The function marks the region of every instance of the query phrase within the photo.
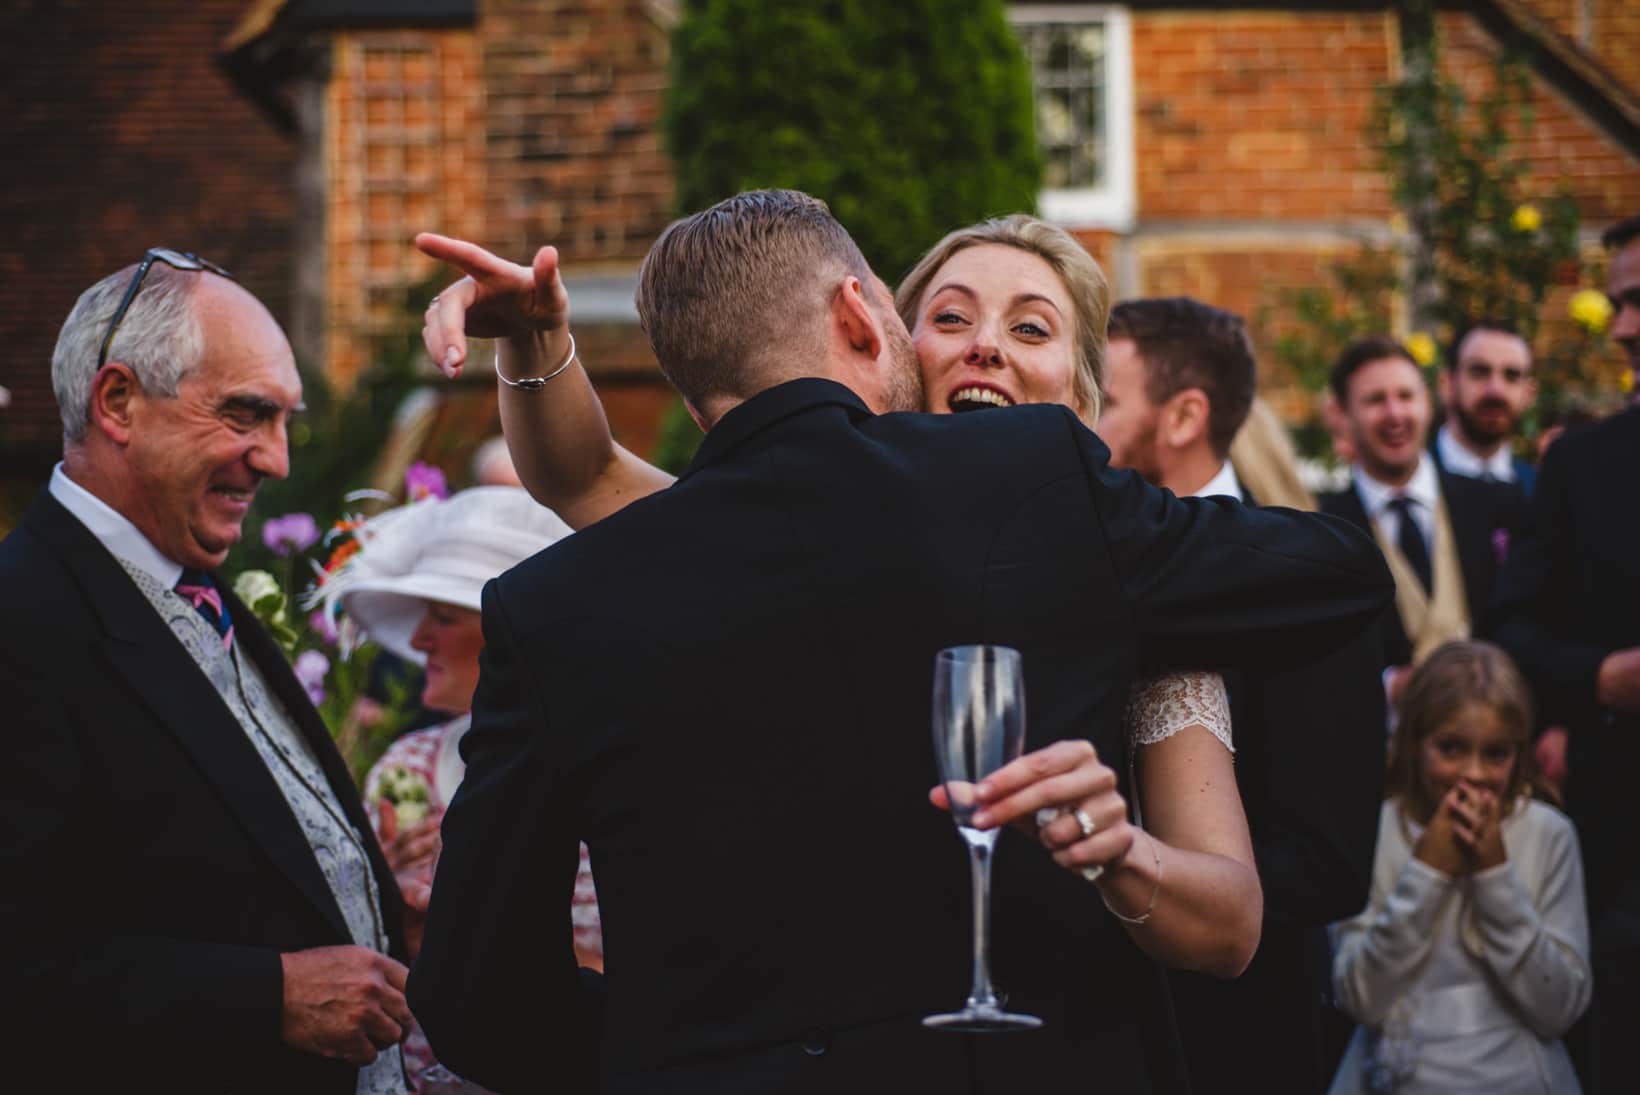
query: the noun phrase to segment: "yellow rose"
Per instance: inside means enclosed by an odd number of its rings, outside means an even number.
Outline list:
[[[1613,315],[1612,305],[1603,292],[1593,289],[1583,289],[1574,294],[1569,300],[1568,311],[1571,318],[1588,333],[1597,334],[1605,330],[1609,324]]]
[[[1398,235],[1406,235],[1410,230],[1410,225],[1406,217],[1400,212],[1393,213],[1389,220],[1389,226],[1392,232]]]
[[[1413,332],[1404,339],[1404,346],[1419,366],[1427,368],[1435,363],[1437,354],[1437,347],[1435,341],[1429,334],[1422,332]]]
[[[1619,379],[1619,387],[1622,392],[1626,394],[1633,392],[1635,384],[1635,373],[1631,370],[1622,373]]]
[[[1511,218],[1511,225],[1517,232],[1529,234],[1535,232],[1541,227],[1542,219],[1540,212],[1536,207],[1530,204],[1524,204],[1516,208]]]

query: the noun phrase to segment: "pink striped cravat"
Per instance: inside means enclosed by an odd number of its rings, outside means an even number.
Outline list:
[[[225,648],[231,648],[233,639],[233,625],[219,591],[208,574],[199,570],[185,569],[174,588],[175,592],[192,603],[197,612],[222,636]]]

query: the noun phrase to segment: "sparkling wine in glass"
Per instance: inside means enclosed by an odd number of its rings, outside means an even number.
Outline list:
[[[972,879],[973,919],[973,967],[970,993],[963,1010],[924,1017],[924,1026],[965,1031],[993,1031],[1041,1027],[1038,1017],[1002,1011],[991,983],[988,964],[991,860],[998,831],[974,829],[970,823],[976,809],[975,786],[985,777],[1021,755],[1024,737],[1024,691],[1021,656],[1017,650],[1002,646],[976,645],[943,649],[936,654],[933,695],[933,733],[937,763],[954,820],[969,849]]]

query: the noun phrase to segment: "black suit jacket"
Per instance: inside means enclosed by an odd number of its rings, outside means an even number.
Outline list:
[[[1615,893],[1627,886],[1627,947],[1640,951],[1640,858],[1634,851],[1633,773],[1640,770],[1640,718],[1601,708],[1596,701],[1596,679],[1601,662],[1611,652],[1640,645],[1640,505],[1635,502],[1634,474],[1640,466],[1640,407],[1563,437],[1551,447],[1542,466],[1525,522],[1497,588],[1492,636],[1513,655],[1532,681],[1546,721],[1568,726],[1567,808],[1578,825],[1589,889],[1591,921],[1602,936],[1600,921]]]
[[[294,1053],[280,1042],[283,987],[279,953],[352,941],[298,822],[241,726],[159,616],[105,547],[44,490],[0,548],[0,690],[5,708],[0,786],[0,964],[9,1081],[32,1075],[18,1090],[112,1090],[149,1083],[175,1092],[352,1092],[356,1075],[346,1064]],[[319,758],[369,851],[396,947],[402,913],[395,884],[331,738],[274,644],[247,609],[223,588],[241,650],[255,660]]]
[[[1521,493],[1514,485],[1471,479],[1439,471],[1439,485],[1451,521],[1472,624],[1477,633],[1483,630],[1501,560],[1513,531],[1520,521]],[[1411,662],[1412,645],[1397,611],[1386,612],[1380,629],[1383,666],[1402,666]],[[1342,517],[1371,534],[1371,526],[1359,495],[1353,485],[1343,490],[1322,494],[1318,500],[1322,512]]]
[[[920,1016],[961,1006],[969,981],[969,873],[962,841],[926,797],[935,777],[929,721],[932,655],[946,645],[990,641],[1023,651],[1029,705],[1028,748],[1069,737],[1089,738],[1113,761],[1126,755],[1119,717],[1143,644],[1171,662],[1278,656],[1337,639],[1381,609],[1391,591],[1379,553],[1343,522],[1259,513],[1227,501],[1179,501],[1107,466],[1106,448],[1063,407],[1033,406],[969,416],[873,415],[843,386],[806,378],[764,392],[723,417],[679,482],[519,565],[486,588],[483,668],[465,753],[470,767],[444,822],[444,851],[410,997],[441,1061],[503,1093],[540,1087],[588,1048],[590,1012],[575,974],[568,919],[578,837],[591,846],[606,952],[602,1081],[605,1092],[1020,1091],[1059,1081],[1062,1090],[1177,1090],[1179,1061],[1162,980],[1085,883],[1016,831],[1003,832],[995,857],[993,973],[1010,1006],[1045,1018],[1042,1031],[976,1039],[921,1029]]]
[[[1339,649],[1299,666],[1274,671],[1231,673],[1226,678],[1231,704],[1237,782],[1247,817],[1264,898],[1263,934],[1253,961],[1239,979],[1221,980],[1180,971],[1169,973],[1194,1095],[1267,1091],[1304,1095],[1325,1090],[1321,999],[1331,979],[1325,925],[1358,913],[1367,904],[1383,788],[1385,707],[1376,632],[1365,629]]]

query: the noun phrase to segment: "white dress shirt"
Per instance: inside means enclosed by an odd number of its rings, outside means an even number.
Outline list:
[[[1218,495],[1228,496],[1238,501],[1245,501],[1245,497],[1233,468],[1227,460],[1209,482],[1193,493],[1192,497],[1206,497]]]
[[[1434,524],[1434,511],[1440,495],[1438,477],[1432,460],[1426,455],[1422,455],[1418,466],[1407,484],[1399,488],[1378,481],[1365,472],[1359,463],[1352,467],[1352,481],[1368,517],[1379,528],[1390,543],[1396,543],[1400,530],[1400,515],[1389,508],[1391,502],[1403,495],[1413,503],[1410,512],[1421,533],[1427,550],[1432,548]]]
[[[166,589],[173,588],[182,575],[183,566],[161,553],[130,520],[67,476],[60,461],[55,467],[48,485],[48,492],[89,530],[95,538],[112,554],[151,576]]]
[[[1450,423],[1443,425],[1437,433],[1436,446],[1442,466],[1451,473],[1469,478],[1486,479],[1512,483],[1516,481],[1516,471],[1509,445],[1500,445],[1490,458],[1482,459],[1462,444],[1453,433]]]

